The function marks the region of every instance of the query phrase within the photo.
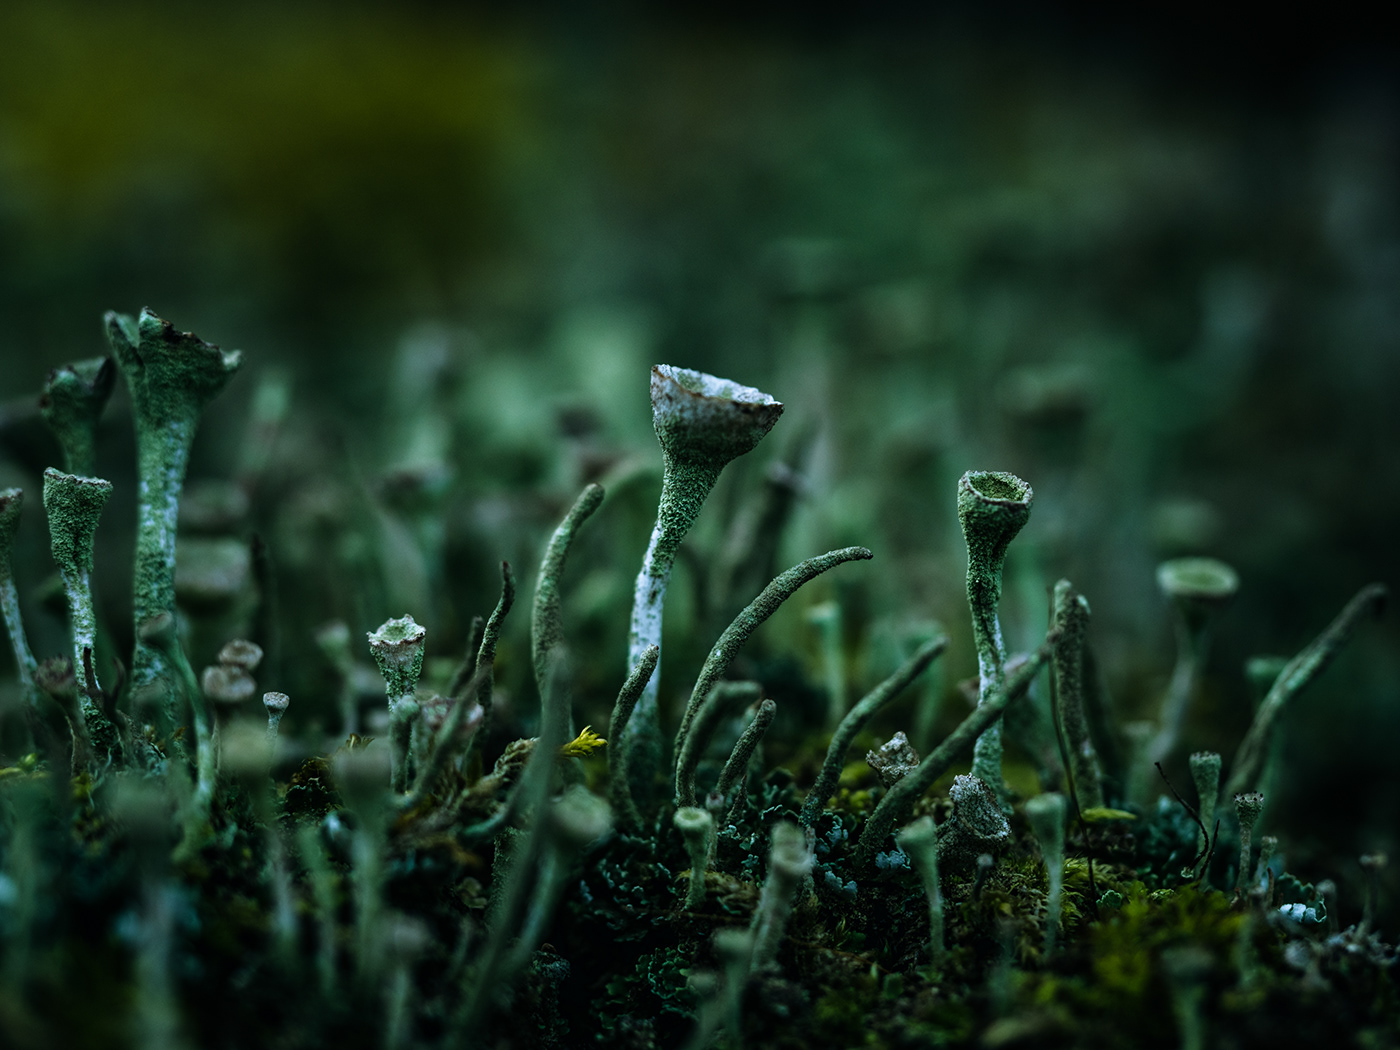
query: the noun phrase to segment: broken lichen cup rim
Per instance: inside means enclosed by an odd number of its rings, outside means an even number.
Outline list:
[[[771,429],[783,412],[783,405],[770,395],[755,388],[703,372],[663,364],[652,367],[650,387],[654,427],[664,451],[672,457],[727,462],[752,450]]]

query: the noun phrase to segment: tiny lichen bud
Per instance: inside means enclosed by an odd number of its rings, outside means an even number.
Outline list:
[[[276,739],[282,718],[289,706],[290,700],[288,694],[272,691],[263,693],[263,703],[268,716],[267,736],[270,742]]]
[[[255,643],[244,639],[235,639],[225,644],[218,653],[217,660],[222,665],[241,668],[251,674],[255,671],[261,662],[264,654],[262,648]]]
[[[426,629],[415,622],[410,614],[400,618],[388,620],[375,631],[367,635],[370,648],[385,682],[390,706],[396,705],[403,697],[412,695],[422,670]]]
[[[1214,832],[1215,811],[1218,802],[1222,762],[1221,756],[1216,752],[1200,751],[1189,755],[1189,766],[1197,792],[1199,817],[1203,830],[1198,838],[1197,853],[1204,853]]]
[[[1256,792],[1235,794],[1234,801],[1240,832],[1240,858],[1236,884],[1236,893],[1242,893],[1247,889],[1251,872],[1252,846],[1252,831],[1263,809],[1264,797],[1262,793]]]

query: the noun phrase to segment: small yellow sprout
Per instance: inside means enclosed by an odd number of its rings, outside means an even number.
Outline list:
[[[592,731],[590,726],[586,726],[575,739],[564,745],[560,748],[560,757],[567,758],[579,758],[588,756],[607,744],[607,740]]]

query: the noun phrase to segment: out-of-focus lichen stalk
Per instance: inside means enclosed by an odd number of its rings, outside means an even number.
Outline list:
[[[99,518],[112,492],[112,484],[103,479],[70,475],[50,468],[45,472],[44,503],[48,518],[52,554],[61,576],[68,601],[73,649],[73,661],[83,719],[87,726],[99,762],[120,757],[121,745],[117,728],[102,708],[102,698],[95,669],[96,618],[91,589],[94,538]]]
[[[136,553],[133,584],[134,622],[140,625],[163,613],[175,614],[174,579],[176,532],[179,500],[200,415],[207,403],[223,389],[242,361],[238,351],[224,351],[188,332],[182,333],[147,309],[143,309],[138,319],[110,311],[104,319],[108,339],[130,392],[135,420],[139,478]],[[138,637],[132,657],[130,688],[140,692],[160,678],[169,678],[173,670],[160,652]],[[167,683],[167,711],[173,716],[176,683]]]
[[[1204,830],[1198,833],[1197,852],[1202,855],[1202,873],[1209,858],[1204,855],[1214,836],[1215,812],[1218,801],[1222,763],[1219,753],[1203,751],[1192,753],[1189,758],[1189,765],[1198,796],[1198,815]]]
[[[979,665],[979,705],[986,703],[1000,689],[1006,653],[998,613],[1006,551],[1028,519],[1033,498],[1031,486],[1015,475],[1003,472],[969,471],[959,481],[957,504],[958,515],[968,549],[967,592]],[[1006,789],[1001,772],[1002,756],[1001,724],[998,717],[980,734],[974,748],[972,773],[985,781],[1004,802]]]
[[[837,785],[846,754],[855,738],[882,709],[901,694],[947,647],[949,639],[945,636],[927,642],[891,675],[874,688],[847,713],[834,732],[820,771],[801,808],[800,824],[813,829]]]
[[[1189,944],[1169,947],[1162,951],[1161,960],[1172,993],[1173,1007],[1177,1022],[1181,1050],[1204,1050],[1207,1044],[1205,1015],[1202,1007],[1208,988],[1208,980],[1213,964],[1211,953],[1199,945]]]
[[[910,808],[951,766],[952,762],[978,739],[988,726],[998,719],[1009,703],[1023,696],[1050,657],[1059,633],[1052,627],[1045,640],[1027,659],[990,694],[985,703],[980,703],[941,744],[926,756],[915,770],[905,775],[888,790],[865,823],[858,846],[859,862],[867,864],[883,847],[885,838],[896,823],[905,818]]]
[[[923,884],[929,907],[930,921],[930,961],[932,966],[939,967],[946,955],[943,900],[938,865],[937,834],[933,819],[925,815],[905,826],[896,836],[897,843],[911,858]]]
[[[1025,812],[1041,850],[1048,877],[1048,887],[1045,920],[1045,951],[1048,956],[1053,952],[1057,936],[1062,904],[1062,892],[1064,871],[1066,818],[1068,809],[1066,796],[1049,791],[1028,799],[1025,805]]]
[[[1279,674],[1262,703],[1249,730],[1235,755],[1226,789],[1226,793],[1238,793],[1256,786],[1269,752],[1270,741],[1280,715],[1288,703],[1320,673],[1348,640],[1365,615],[1379,615],[1388,597],[1388,588],[1376,582],[1364,587],[1354,596],[1325,630],[1290,661]]]
[[[1158,586],[1174,606],[1178,655],[1172,677],[1162,705],[1158,731],[1150,747],[1149,758],[1153,763],[1166,761],[1179,738],[1191,697],[1203,671],[1210,642],[1210,621],[1215,612],[1229,602],[1238,589],[1238,576],[1229,565],[1214,559],[1192,557],[1163,562],[1157,569]]]
[[[603,487],[590,483],[578,497],[564,519],[551,536],[538,573],[531,618],[531,644],[533,668],[537,687],[543,697],[550,650],[563,641],[560,583],[569,551],[577,531],[600,506],[604,497]]]
[[[691,872],[685,904],[686,910],[693,910],[703,901],[705,893],[705,875],[708,868],[714,841],[715,826],[713,817],[707,810],[692,806],[681,806],[674,811],[673,822],[683,838],[691,865]]]
[[[35,681],[37,664],[25,634],[13,572],[13,547],[23,500],[23,491],[17,488],[0,490],[0,613],[3,617],[15,659],[18,677],[30,718],[37,715],[40,693]]]
[[[834,730],[846,713],[846,676],[842,617],[840,604],[834,600],[821,603],[808,611],[808,620],[819,629],[824,674],[828,699],[827,723]]]
[[[39,403],[41,414],[59,442],[63,455],[65,473],[81,476],[94,476],[96,472],[96,433],[99,420],[114,385],[115,369],[111,358],[101,357],[71,363],[51,371],[46,379]]]
[[[773,826],[768,872],[751,925],[754,936],[754,947],[751,960],[751,972],[759,973],[773,965],[794,905],[794,898],[802,882],[811,871],[813,858],[808,846],[805,832],[794,823],[780,822]]]
[[[491,725],[493,706],[494,678],[494,658],[505,618],[513,606],[516,590],[514,577],[508,562],[501,561],[502,590],[497,604],[484,625],[474,661],[474,673],[481,676],[476,691],[477,699],[483,711],[482,722],[476,740],[484,741]],[[457,690],[453,689],[449,694],[463,700]]]
[[[346,803],[355,816],[357,824],[351,848],[356,914],[356,938],[357,972],[367,987],[374,982],[383,963],[376,949],[383,903],[381,890],[384,877],[385,847],[390,810],[387,792],[389,765],[386,749],[371,744],[337,753],[333,765],[335,780]]]
[[[724,806],[724,801],[737,784],[741,787],[740,796],[735,798],[737,805],[744,790],[743,786],[753,756],[775,715],[777,706],[773,700],[765,699],[758,707],[748,725],[736,741],[707,803],[707,807],[717,816]]]
[[[636,583],[629,635],[629,666],[636,667],[648,646],[661,646],[664,596],[678,550],[725,465],[754,448],[782,414],[783,405],[761,391],[704,373],[659,364],[651,370],[651,393],[654,427],[663,451],[664,473],[657,517]],[[635,739],[633,774],[640,783],[647,782],[659,764],[661,743],[657,704],[659,669],[647,682],[626,732]]]
[[[1235,794],[1234,801],[1240,833],[1240,856],[1235,889],[1237,894],[1242,894],[1250,888],[1252,872],[1252,831],[1263,809],[1264,799],[1262,794],[1255,792]]]
[[[614,704],[610,721],[608,738],[612,745],[608,748],[609,782],[610,797],[614,810],[624,827],[634,828],[640,825],[641,817],[631,790],[629,771],[630,752],[636,738],[627,735],[625,730],[648,680],[654,674],[659,658],[659,646],[652,645],[645,650],[625,681]]]
[[[1054,622],[1061,632],[1055,648],[1052,667],[1056,703],[1061,729],[1064,735],[1071,780],[1079,810],[1101,808],[1104,803],[1098,759],[1090,733],[1085,703],[1084,656],[1085,634],[1090,614],[1089,604],[1083,595],[1074,592],[1069,580],[1061,580],[1055,585],[1053,602]]]
[[[369,646],[386,684],[386,693],[390,715],[391,786],[396,793],[407,791],[409,780],[409,754],[413,725],[420,712],[414,694],[423,665],[426,629],[415,622],[411,614],[384,622],[376,631],[368,633]]]

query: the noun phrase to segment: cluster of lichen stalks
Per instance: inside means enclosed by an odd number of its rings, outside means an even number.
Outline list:
[[[383,1045],[472,1045],[510,1013],[512,990],[530,969],[579,860],[615,842],[677,837],[690,864],[680,910],[699,913],[721,865],[720,839],[755,821],[745,804],[776,705],[757,684],[724,679],[745,640],[790,596],[821,573],[872,554],[859,546],[815,556],[778,575],[724,630],[702,665],[670,746],[663,741],[657,683],[666,585],[680,546],[726,463],[756,447],[783,410],[768,394],[705,374],[658,365],[650,376],[654,421],[665,462],[659,512],[635,587],[627,675],[614,704],[607,740],[573,726],[559,584],[572,540],[605,496],[590,484],[551,537],[538,572],[530,623],[532,666],[541,701],[538,737],[512,743],[484,775],[479,751],[492,717],[494,651],[516,590],[505,564],[501,597],[442,696],[420,691],[426,630],[409,616],[387,620],[367,641],[387,687],[388,740],[351,739],[328,761],[302,768],[328,774],[324,819],[298,821],[270,776],[287,695],[264,693],[265,729],[242,716],[261,654],[253,643],[233,638],[198,677],[185,657],[173,583],[177,506],[199,413],[235,372],[239,359],[145,312],[136,320],[109,313],[106,332],[134,402],[140,477],[134,611],[137,642],[122,687],[103,689],[93,657],[97,629],[90,584],[94,533],[112,484],[93,476],[95,427],[113,382],[110,360],[84,361],[51,374],[41,407],[64,452],[66,471],[47,470],[42,498],[71,616],[72,657],[36,662],[25,640],[10,560],[22,493],[0,492],[0,597],[38,754],[9,769],[7,975],[22,994],[43,888],[32,875],[45,820],[44,782],[70,782],[109,835],[128,842],[144,887],[134,920],[130,1037],[137,1046],[176,1047],[189,1042],[175,971],[182,886],[199,866],[229,855],[231,827],[255,840],[270,956],[283,973],[299,972],[303,940],[313,943],[315,984],[327,1002],[372,992],[384,996]],[[769,820],[766,873],[748,918],[712,926],[716,972],[696,968],[694,1047],[743,1038],[745,989],[775,969],[793,911],[812,899],[820,834],[826,885],[850,898],[874,871],[912,866],[927,899],[926,980],[938,982],[953,935],[945,905],[945,877],[975,869],[980,887],[1012,843],[1013,799],[1002,776],[1002,717],[1048,666],[1053,728],[1067,790],[1034,795],[1022,807],[1044,862],[1044,955],[1053,955],[1060,930],[1067,834],[1130,819],[1148,799],[1144,772],[1172,753],[1204,658],[1211,612],[1235,591],[1234,573],[1220,563],[1198,558],[1164,564],[1158,580],[1176,606],[1181,653],[1158,723],[1132,725],[1124,736],[1136,744],[1116,782],[1102,774],[1095,744],[1114,737],[1085,666],[1089,603],[1065,580],[1054,587],[1051,629],[1034,652],[1009,660],[998,619],[1004,556],[1031,513],[1032,488],[1010,473],[970,471],[958,483],[958,511],[968,548],[967,592],[978,659],[976,708],[921,760],[901,735],[868,757],[886,790],[848,837],[829,809],[856,736],[945,650],[947,638],[927,639],[894,673],[848,710],[835,710],[829,748],[795,820]],[[1271,764],[1277,762],[1279,715],[1385,596],[1371,584],[1295,659],[1267,669],[1269,687],[1223,789],[1234,805],[1240,851],[1232,886],[1237,903],[1260,913],[1271,900],[1273,840],[1265,837],[1257,864],[1251,842]],[[494,852],[485,922],[462,921],[451,949],[429,952],[430,924],[386,900],[387,873],[394,858],[444,838],[460,849]],[[1199,852],[1183,875],[1205,887],[1219,832],[1220,755],[1193,754]],[[1209,967],[1187,950],[1166,958],[1184,1044],[1200,1045],[1200,986]],[[585,789],[572,760],[608,743],[608,801]],[[971,750],[972,773],[954,778],[942,823],[926,815],[929,789]],[[746,723],[702,793],[698,774],[726,724],[745,713]],[[49,733],[45,705],[57,704],[71,730],[71,745]],[[320,639],[327,653],[347,665],[349,640],[342,629]],[[425,993],[419,963],[428,955],[448,960]],[[1369,915],[1348,944],[1374,942]]]

